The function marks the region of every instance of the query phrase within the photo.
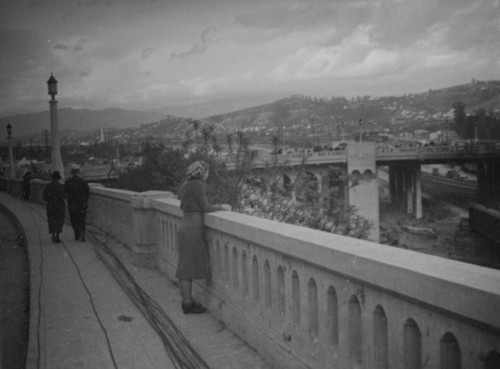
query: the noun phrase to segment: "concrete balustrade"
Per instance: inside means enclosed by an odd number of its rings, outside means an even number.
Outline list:
[[[384,368],[389,367],[424,368],[483,368],[488,354],[500,350],[500,318],[497,313],[500,302],[500,275],[498,271],[322,232],[229,212],[221,212],[205,215],[213,276],[211,282],[198,284],[197,292],[210,307],[210,311],[279,368]],[[175,274],[178,247],[176,235],[182,214],[177,207],[178,200],[153,200],[153,207],[157,208],[159,268],[171,277]]]
[[[132,246],[135,238],[134,234],[133,215],[133,208],[131,205],[132,198],[136,193],[131,191],[112,189],[106,188],[100,185],[91,185],[91,195],[89,201],[89,220],[91,223],[107,233],[122,243]]]
[[[195,284],[196,297],[209,307],[210,312],[278,368],[496,368],[500,362],[500,275],[499,271],[373,243],[231,212],[217,212],[205,215],[212,274],[211,281],[200,281]],[[93,186],[90,205],[93,224],[140,253],[139,243],[155,252],[155,265],[170,278],[174,278],[179,249],[177,234],[182,216],[178,201],[169,193],[136,193]]]

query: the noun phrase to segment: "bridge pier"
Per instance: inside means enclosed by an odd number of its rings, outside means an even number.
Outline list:
[[[422,218],[423,213],[422,208],[422,196],[421,173],[421,166],[417,163],[409,165],[389,165],[389,185],[391,200],[392,203],[397,205],[399,209],[409,214],[413,214],[417,220],[418,219]]]
[[[375,143],[371,142],[365,142],[363,143],[350,143],[348,147],[348,161],[347,159],[348,172],[349,204],[355,206],[360,214],[372,222],[373,226],[368,237],[369,241],[379,242],[380,234],[379,227],[380,223],[379,216],[379,200],[377,170],[375,157],[376,151]]]

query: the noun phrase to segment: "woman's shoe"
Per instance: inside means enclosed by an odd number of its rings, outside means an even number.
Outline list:
[[[200,304],[196,302],[192,302],[190,303],[182,303],[182,309],[185,315],[186,314],[199,314],[204,313],[208,310]]]

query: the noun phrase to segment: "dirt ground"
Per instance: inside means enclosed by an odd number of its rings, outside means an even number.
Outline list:
[[[418,220],[402,213],[386,202],[380,204],[381,243],[428,254],[493,268],[500,269],[500,245],[476,232],[470,231],[468,223],[468,211],[424,197],[423,202],[423,218]]]
[[[0,210],[0,329],[0,367],[8,369],[25,369],[25,364],[28,336],[29,310],[29,285],[28,262],[26,250],[21,234],[12,221]]]

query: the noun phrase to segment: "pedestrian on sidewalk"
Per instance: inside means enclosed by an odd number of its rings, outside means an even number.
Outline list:
[[[46,210],[49,232],[51,234],[53,243],[60,243],[59,235],[62,233],[65,216],[65,196],[64,185],[59,182],[61,176],[58,171],[54,171],[51,175],[52,181],[48,184],[46,186],[43,193],[43,199],[47,202],[46,206]]]
[[[31,183],[32,175],[31,171],[28,171],[24,174],[23,179],[23,193],[25,201],[30,199],[31,191]]]
[[[208,203],[206,195],[206,183],[209,173],[209,167],[204,161],[196,161],[189,166],[187,173],[187,179],[182,185],[179,192],[180,206],[183,211],[183,218],[178,235],[179,245],[179,255],[176,276],[179,279],[180,289],[182,297],[182,309],[185,314],[197,314],[206,312],[206,308],[192,298],[192,283],[193,279],[210,279],[208,247],[205,237],[204,230],[204,214],[221,210],[230,210],[229,205],[212,205]]]
[[[70,221],[74,232],[74,239],[84,242],[86,241],[86,217],[90,192],[89,186],[86,180],[83,179],[80,175],[80,167],[77,165],[73,165],[71,169],[72,177],[66,180],[64,186],[67,200],[67,204],[70,217]]]

